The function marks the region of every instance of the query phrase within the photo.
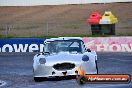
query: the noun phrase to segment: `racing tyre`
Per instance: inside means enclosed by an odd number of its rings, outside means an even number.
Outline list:
[[[98,70],[97,60],[95,60],[96,65],[97,75],[99,73]]]
[[[39,77],[34,77],[34,81],[37,82],[41,82],[42,80],[41,81]]]
[[[34,81],[37,82],[47,81],[49,79],[46,77],[34,77]]]

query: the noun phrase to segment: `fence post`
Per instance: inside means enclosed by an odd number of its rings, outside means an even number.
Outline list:
[[[49,23],[47,21],[46,25],[47,35],[48,37],[49,27]]]
[[[11,29],[12,28],[8,25],[6,25],[6,30],[5,31],[6,39],[8,36],[9,32]]]
[[[8,36],[8,25],[6,25],[6,28],[5,33],[7,39]]]

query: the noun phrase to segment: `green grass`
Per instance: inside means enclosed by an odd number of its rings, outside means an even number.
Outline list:
[[[56,34],[52,35],[48,34],[50,35],[37,35],[33,36],[35,35],[30,36],[32,35],[26,36],[22,36],[10,35],[6,36],[4,35],[0,35],[0,38],[51,38],[55,37],[53,38],[58,37],[110,37],[117,36],[115,37],[126,36],[132,36],[132,34],[124,34],[110,35],[102,35],[98,34],[94,35],[82,34],[72,34],[58,35],[54,35]]]
[[[122,33],[121,34],[117,34],[117,36],[132,36],[132,34]]]
[[[10,36],[10,35],[6,37],[7,36],[4,36],[0,35],[0,38],[51,38],[55,37],[53,38],[58,37],[111,37],[113,35],[89,35],[83,34],[85,35],[64,35],[60,36],[52,35],[46,36],[46,35],[32,36],[12,36],[14,35]],[[122,35],[117,35],[120,36]],[[128,35],[131,36],[132,36],[132,35]]]
[[[0,39],[1,38],[4,36],[0,35]]]

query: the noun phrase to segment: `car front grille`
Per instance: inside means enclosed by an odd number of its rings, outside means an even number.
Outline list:
[[[74,68],[75,68],[75,64],[71,63],[59,63],[54,65],[53,64],[53,68],[56,70],[70,70]]]

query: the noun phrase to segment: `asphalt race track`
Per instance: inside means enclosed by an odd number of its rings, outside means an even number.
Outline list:
[[[6,85],[2,86],[0,86],[2,88],[132,88],[132,82],[131,82],[128,84],[90,84],[88,83],[84,85],[78,85],[75,79],[70,79],[66,80],[62,79],[61,81],[54,80],[53,82],[52,80],[40,82],[34,82],[32,74],[32,59],[35,53],[0,53],[0,80],[5,81],[6,83]],[[98,62],[99,74],[128,74],[132,75],[132,53],[98,53]]]

